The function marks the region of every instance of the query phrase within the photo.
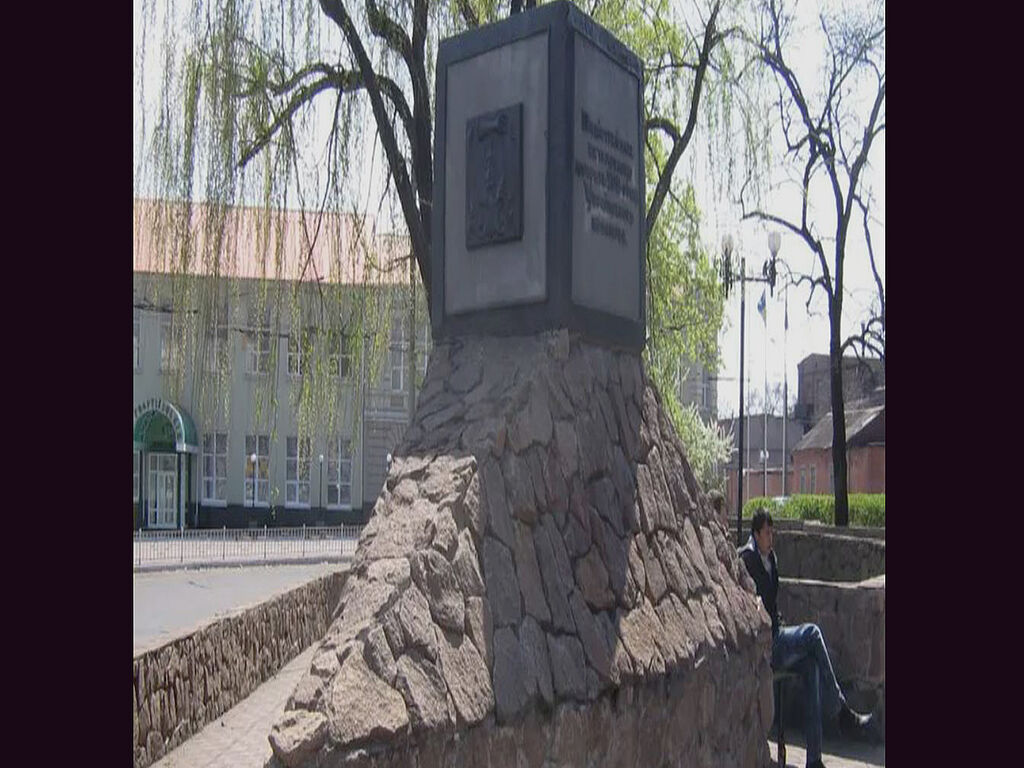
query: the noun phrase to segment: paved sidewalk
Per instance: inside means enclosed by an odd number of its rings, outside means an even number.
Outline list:
[[[214,568],[133,574],[133,654],[136,655],[187,634],[211,622],[256,606],[274,597],[334,571],[347,570],[349,563],[310,563],[303,565],[265,565],[253,567]]]
[[[284,706],[302,674],[308,669],[315,651],[319,644],[319,640],[289,662],[275,677],[259,687],[248,697],[153,765],[154,768],[262,768],[272,754],[268,738],[272,724],[284,710]]]
[[[824,742],[822,761],[827,768],[872,768],[885,765],[885,745],[871,745],[847,740],[837,741],[826,738]],[[794,733],[786,733],[786,768],[803,768],[806,764],[806,748],[802,737]],[[777,763],[777,740],[769,739],[769,747],[774,767]]]

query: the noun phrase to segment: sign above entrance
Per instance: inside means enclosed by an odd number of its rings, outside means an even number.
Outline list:
[[[187,411],[161,398],[150,398],[135,407],[133,417],[133,442],[135,450],[149,450],[153,438],[149,429],[154,419],[161,418],[169,423],[173,432],[174,450],[185,453],[199,453],[198,435],[193,422]]]

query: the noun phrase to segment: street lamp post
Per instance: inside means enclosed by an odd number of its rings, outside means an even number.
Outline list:
[[[257,457],[256,453],[251,453],[250,458],[253,468],[252,491],[252,500],[251,507],[255,508],[257,468],[256,467]]]
[[[767,283],[773,293],[776,276],[775,254],[778,249],[780,238],[778,233],[773,232],[769,236],[769,248],[773,256],[764,262],[762,269],[762,276],[747,276],[745,270],[745,256],[741,256],[739,274],[734,274],[732,270],[732,253],[735,245],[732,236],[727,233],[723,238],[722,245],[723,257],[720,263],[721,277],[727,296],[733,282],[738,279],[740,283],[741,302],[740,325],[739,416],[737,498],[737,545],[743,545],[742,515],[743,501],[743,458],[744,436],[743,407],[744,347],[745,313],[745,284],[747,280]]]
[[[323,497],[323,464],[324,458],[323,454],[319,454],[319,462],[320,484],[320,494],[319,499],[321,508],[324,508]]]

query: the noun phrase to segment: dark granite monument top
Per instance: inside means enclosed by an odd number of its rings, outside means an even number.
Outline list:
[[[642,349],[645,339],[645,210],[642,117],[643,76],[639,59],[611,34],[568,2],[554,2],[442,41],[437,66],[432,303],[434,337],[483,333],[511,335],[564,327],[611,346]]]

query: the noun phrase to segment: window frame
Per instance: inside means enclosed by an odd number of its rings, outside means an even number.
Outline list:
[[[160,320],[160,373],[176,372],[178,369],[178,362],[173,343],[174,337],[174,329],[173,314],[167,313]]]
[[[270,456],[270,435],[258,433],[254,434],[250,433],[245,436],[245,452],[243,457],[244,475],[243,492],[243,507],[269,508]],[[255,467],[249,458],[254,452],[258,458]],[[266,446],[266,453],[261,452],[260,447],[261,438]],[[252,484],[255,479],[255,498],[252,491]],[[263,488],[263,494],[259,491]]]
[[[315,337],[315,328],[307,327],[291,331],[288,336],[288,345],[286,367],[288,375],[293,378],[300,378],[308,373],[313,355],[313,344]],[[293,359],[295,363],[293,371]]]
[[[349,334],[346,330],[328,329],[326,337],[328,367],[332,375],[342,380],[346,380],[352,377],[352,356],[350,348]]]
[[[291,509],[311,509],[311,497],[312,441],[307,436],[302,442],[305,448],[305,460],[306,478],[303,482],[300,476],[303,454],[298,435],[286,437],[286,469],[285,492],[285,507]],[[307,501],[301,501],[301,492],[303,484],[305,488]],[[291,500],[290,495],[293,488],[295,489],[295,501]],[[294,466],[294,480],[290,475]],[[294,444],[295,454],[291,453]]]
[[[222,356],[227,352],[228,371],[231,365],[229,328],[227,323],[223,323],[218,319],[214,321],[212,330],[208,327],[206,335],[206,354],[204,364],[205,371],[215,372],[220,370],[219,362]]]
[[[338,436],[329,440],[326,460],[327,467],[326,490],[327,500],[323,507],[329,510],[351,510],[354,485],[353,481],[354,455],[353,441],[350,437]],[[348,504],[340,502],[342,496],[341,491],[346,486],[348,490]],[[342,470],[347,464],[348,470],[348,482],[342,482],[343,475]],[[333,488],[335,492],[335,502],[330,502]],[[342,450],[343,446],[347,446],[347,452]],[[332,465],[336,465],[336,469],[332,470]]]
[[[230,449],[229,434],[223,431],[204,433],[201,454],[201,472],[200,503],[205,506],[211,506],[227,507],[227,490]],[[214,491],[216,494],[219,482],[223,481],[224,494],[223,498],[207,495],[206,481],[212,479]],[[212,456],[214,471],[212,478],[206,472],[206,456]],[[224,460],[224,475],[222,478],[217,471],[217,460],[221,456]],[[217,449],[219,435],[224,437],[224,448],[223,452]],[[212,437],[213,447],[213,453],[208,452],[206,440]]]
[[[387,376],[385,389],[391,394],[405,393],[405,357],[408,347],[405,337],[405,325],[400,317],[392,322],[386,372]],[[398,373],[399,387],[394,386],[396,370]],[[395,352],[398,353],[399,365],[395,365]]]
[[[812,464],[809,468],[809,493],[813,494],[816,493],[816,466]]]
[[[246,331],[246,374],[253,376],[264,376],[271,374],[271,361],[272,343],[270,325],[266,324],[258,326],[251,324]],[[265,348],[261,345],[260,341],[265,341]],[[261,361],[263,365],[262,370],[260,365]]]

